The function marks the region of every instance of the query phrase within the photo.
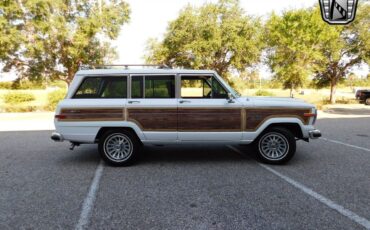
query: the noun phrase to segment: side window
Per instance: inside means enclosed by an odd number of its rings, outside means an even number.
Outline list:
[[[174,76],[145,76],[145,98],[175,98],[175,81]]]
[[[100,78],[95,77],[93,78],[85,78],[78,89],[74,96],[74,98],[96,98],[98,94],[99,89],[101,82],[102,79]]]
[[[212,94],[211,85],[211,76],[182,76],[181,79],[181,97],[184,98],[211,98],[211,92]]]
[[[112,77],[106,78],[106,77],[102,79],[101,90],[100,94],[98,95],[102,98],[127,98],[127,78],[125,77]]]
[[[127,98],[127,77],[86,77],[83,81],[76,92],[73,98],[79,98],[83,99],[92,98]]]
[[[214,98],[227,98],[227,92],[217,80],[213,77],[212,82],[212,87],[213,91],[212,96]]]
[[[131,87],[131,97],[134,98],[144,98],[143,85],[143,76],[132,76]]]
[[[182,76],[181,79],[181,97],[184,98],[227,98],[227,93],[225,89],[223,87],[214,77],[205,75],[206,76]]]

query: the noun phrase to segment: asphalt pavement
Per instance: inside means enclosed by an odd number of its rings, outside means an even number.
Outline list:
[[[101,162],[95,145],[85,145],[78,147],[73,151],[68,150],[68,143],[54,143],[49,138],[51,131],[0,132],[0,229],[181,229],[365,229],[370,227],[370,116],[359,118],[323,118],[318,121],[317,127],[322,130],[325,139],[298,143],[296,156],[287,164],[282,166],[262,165],[254,159],[252,149],[245,146],[205,145],[192,145],[148,146],[143,149],[140,161],[131,167],[111,167]]]

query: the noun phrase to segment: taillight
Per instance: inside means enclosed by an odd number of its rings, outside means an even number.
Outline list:
[[[66,117],[66,115],[60,114],[59,115],[55,115],[55,119],[59,119],[59,120],[67,118]]]

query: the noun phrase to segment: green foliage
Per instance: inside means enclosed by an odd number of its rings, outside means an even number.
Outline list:
[[[274,72],[277,80],[281,81],[285,89],[296,89],[300,87],[303,87],[308,77],[313,71],[309,68],[313,60],[319,57],[318,51],[315,47],[318,39],[317,37],[323,29],[318,26],[322,21],[318,22],[318,15],[311,9],[300,9],[298,10],[293,10],[285,11],[282,16],[272,14],[266,24],[265,29],[265,40],[269,47],[267,50],[268,64]]]
[[[266,90],[259,90],[255,92],[255,95],[258,96],[274,96],[274,94],[273,93]]]
[[[64,89],[59,89],[61,90],[56,90],[48,94],[48,96],[47,101],[48,99],[48,105],[46,106],[46,110],[54,111],[55,110],[58,103],[65,98],[66,94],[66,90]]]
[[[352,89],[355,87],[369,87],[370,89],[370,78],[364,78],[357,76],[353,73],[349,73],[346,78],[342,80],[338,83],[338,87],[348,87]]]
[[[29,102],[35,100],[35,96],[31,93],[21,92],[10,92],[6,94],[3,97],[4,102],[10,104],[17,104],[25,102]]]
[[[46,85],[41,82],[40,82],[25,80],[20,81],[20,79],[16,80],[17,81],[12,82],[11,89],[21,90],[32,89],[45,89],[46,87]]]
[[[271,79],[273,80],[266,80],[262,82],[263,87],[269,89],[279,89],[283,88],[283,84],[279,81],[275,79]]]
[[[246,15],[240,6],[238,0],[220,0],[216,3],[206,3],[198,8],[189,5],[183,9],[178,17],[174,21],[170,22],[166,33],[162,41],[152,39],[148,41],[146,60],[150,63],[161,63],[170,66],[197,69],[211,69],[215,70],[220,74],[225,77],[233,70],[243,71],[247,67],[251,66],[259,61],[262,46],[261,37],[261,26],[259,20]]]
[[[115,56],[113,49],[109,46],[109,40],[116,39],[123,24],[128,21],[130,11],[127,3],[123,0],[98,1],[84,0],[75,1],[53,0],[24,0],[14,1],[6,0],[0,2],[0,61],[5,63],[4,71],[14,67],[24,77],[39,82],[45,79],[60,79],[70,83],[80,63],[101,64]]]
[[[56,80],[58,81],[53,81],[48,84],[49,87],[57,87],[62,89],[67,87],[66,83],[64,81]]]
[[[275,74],[275,77],[283,82],[284,88],[294,89],[303,86],[308,76],[315,76],[313,83],[317,88],[331,86],[331,94],[330,99],[331,103],[335,103],[335,91],[337,84],[342,82],[352,67],[359,64],[363,61],[369,61],[370,37],[370,29],[369,25],[370,15],[370,4],[365,4],[360,6],[358,12],[358,16],[354,22],[345,26],[335,26],[325,23],[320,16],[320,11],[319,7],[308,9],[292,10],[284,12],[282,16],[272,15],[266,24],[266,41],[268,45],[268,62]]]
[[[355,50],[354,51],[358,54],[360,59],[364,62],[370,65],[370,3],[368,2],[363,4],[359,4],[359,6],[356,18],[354,22],[350,24],[349,28],[351,33],[355,36],[355,40],[353,41],[358,41],[360,42],[355,42],[354,46]]]
[[[12,84],[14,83],[11,82],[0,82],[0,89],[11,89],[12,88]]]
[[[346,26],[334,26],[326,25],[322,33],[321,33],[317,44],[322,58],[317,59],[314,63],[315,73],[315,77],[314,82],[318,88],[330,85],[331,88],[330,99],[331,104],[336,102],[335,95],[337,85],[343,82],[346,76],[350,72],[352,67],[361,64],[363,61],[368,63],[370,55],[370,45],[369,41],[370,35],[370,27],[369,23],[370,19],[370,4],[361,5],[360,3],[356,19],[353,23]]]

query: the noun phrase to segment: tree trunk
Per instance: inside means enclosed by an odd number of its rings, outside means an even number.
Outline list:
[[[290,89],[290,97],[293,98],[294,98],[293,89],[294,91],[294,86],[292,85]]]
[[[67,89],[68,89],[71,83],[71,79],[72,80],[68,75],[68,78],[64,80],[67,85]]]
[[[67,87],[68,89],[74,77],[74,70],[73,72],[72,68],[68,68],[67,73],[67,79],[66,77],[65,82],[67,83]]]
[[[336,102],[335,93],[336,95],[336,87],[337,83],[335,79],[333,79],[331,80],[330,91],[330,102],[331,104],[335,104]]]

